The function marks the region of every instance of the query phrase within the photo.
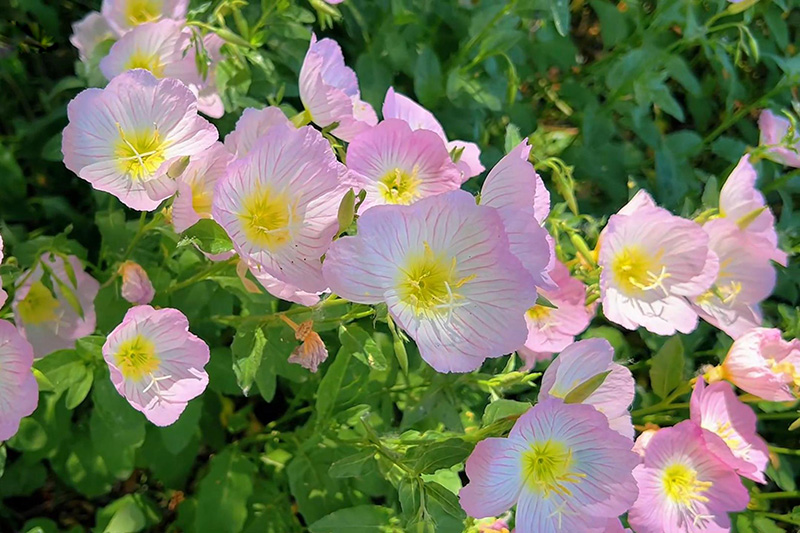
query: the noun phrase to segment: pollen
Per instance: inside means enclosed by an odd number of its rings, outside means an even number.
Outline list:
[[[663,473],[662,478],[662,484],[664,492],[669,500],[687,510],[692,517],[696,518],[695,505],[698,503],[706,503],[710,500],[704,495],[712,486],[711,482],[702,481],[698,479],[696,470],[684,464],[676,463],[666,468]]]
[[[414,253],[409,256],[404,267],[400,269],[400,278],[397,289],[400,299],[410,305],[417,316],[438,316],[447,315],[449,321],[455,308],[465,305],[463,297],[458,291],[464,284],[475,277],[471,276],[459,278],[457,271],[457,262],[455,258],[449,258],[444,254],[436,254],[426,242],[422,253]]]
[[[210,216],[211,214],[213,197],[213,191],[196,184],[191,184],[192,198],[192,204],[194,211],[200,215]]]
[[[273,252],[287,245],[293,238],[299,222],[296,212],[288,193],[275,191],[269,187],[260,187],[243,200],[241,212],[237,215],[243,226],[245,235],[249,241],[260,247]]]
[[[418,169],[416,165],[410,173],[403,169],[399,168],[395,168],[386,173],[378,182],[378,186],[382,197],[386,202],[391,204],[408,205],[420,198],[420,193],[419,189],[420,181],[418,177]]]
[[[661,252],[654,257],[648,254],[638,246],[628,246],[615,256],[611,267],[616,283],[624,293],[630,296],[639,295],[652,290],[661,289],[666,295],[666,290],[663,284],[665,280],[671,277],[660,260]]]
[[[125,70],[130,70],[140,68],[150,71],[155,77],[162,78],[164,74],[164,66],[157,53],[147,53],[140,50],[135,50],[129,57],[125,64]]]
[[[546,321],[551,315],[552,309],[542,305],[538,305],[538,304],[528,309],[527,314],[530,319],[538,323],[542,323]]]
[[[530,489],[537,492],[544,498],[548,498],[554,494],[569,497],[572,493],[569,486],[580,483],[587,475],[574,471],[575,463],[572,450],[562,442],[551,440],[533,442],[529,450],[523,454],[522,459],[523,478]]]
[[[127,132],[118,124],[118,128],[120,137],[115,146],[114,153],[121,172],[126,174],[134,181],[145,181],[151,177],[165,160],[165,150],[168,144],[163,141],[156,125],[151,128],[145,128]]]
[[[140,334],[120,344],[114,356],[114,359],[124,378],[138,381],[147,376],[151,376],[159,367],[160,360],[157,355],[154,343]]]
[[[163,5],[163,0],[127,0],[125,8],[125,17],[132,26],[135,26],[156,20],[160,15]]]
[[[56,311],[59,307],[59,303],[50,290],[40,280],[31,285],[27,294],[24,299],[19,302],[18,307],[18,311],[21,319],[25,324],[37,325],[56,320]]]

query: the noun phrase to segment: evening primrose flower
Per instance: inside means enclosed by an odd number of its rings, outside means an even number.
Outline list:
[[[629,522],[636,533],[692,533],[729,531],[730,523],[728,513],[744,510],[749,502],[749,494],[737,474],[707,449],[703,437],[703,430],[690,420],[686,420],[672,427],[659,430],[647,445],[643,463],[635,468],[633,473],[639,488],[639,496],[628,513]]]
[[[422,358],[439,372],[465,372],[477,369],[487,357],[496,357],[509,353],[524,343],[527,331],[523,315],[537,300],[533,280],[510,251],[502,221],[494,209],[476,205],[474,197],[465,191],[457,190],[423,199],[409,206],[394,205],[376,206],[359,217],[357,235],[340,238],[330,245],[323,268],[324,277],[333,292],[351,301],[368,304],[387,303],[390,315],[417,343]]]
[[[618,518],[613,518],[608,521],[605,529],[602,533],[632,533],[632,530],[628,528],[624,528],[622,524]]]
[[[116,76],[105,89],[87,88],[68,104],[69,123],[63,132],[62,150],[66,166],[97,189],[114,195],[127,206],[140,211],[151,211],[176,191],[176,183],[168,174],[169,167],[180,158],[200,154],[214,143],[218,136],[216,128],[198,115],[196,97],[185,85],[174,79],[157,80],[149,71],[135,69]]]
[[[0,278],[0,309],[4,305],[7,299],[7,294],[2,288],[2,278]],[[4,246],[3,242],[2,235],[0,235],[0,263],[2,263],[4,250]]]
[[[485,168],[480,161],[480,150],[476,143],[457,140],[449,142],[441,125],[432,113],[410,98],[395,91],[391,86],[386,93],[382,109],[384,119],[400,119],[408,123],[412,130],[426,130],[431,131],[438,135],[446,145],[448,152],[456,157],[456,166],[462,175],[462,182],[483,172]]]
[[[354,71],[345,65],[341,48],[336,41],[327,38],[318,41],[316,35],[312,34],[311,40],[299,74],[299,91],[301,100],[312,122],[323,128],[339,124],[331,133],[346,141],[350,141],[358,134],[377,124],[377,115],[369,104],[361,100],[357,77]]]
[[[719,382],[706,386],[704,379],[700,376],[695,385],[690,406],[691,420],[705,430],[704,436],[708,449],[739,474],[760,483],[766,483],[764,473],[769,461],[769,455],[767,444],[756,432],[756,415],[750,407],[740,401],[729,384],[724,382]],[[711,433],[714,437],[709,437],[707,432]]]
[[[614,352],[613,348],[607,340],[599,338],[592,338],[575,342],[563,350],[551,363],[542,377],[540,398],[554,397],[563,399],[576,388],[602,373],[608,372],[602,384],[580,403],[591,405],[608,418],[610,428],[633,441],[634,432],[629,411],[635,395],[635,384],[632,374],[627,367],[613,362]]]
[[[225,137],[224,144],[225,148],[238,159],[247,155],[261,137],[273,126],[280,125],[287,127],[292,127],[291,123],[280,108],[274,106],[270,106],[262,109],[246,108],[236,123],[235,129]]]
[[[12,323],[0,319],[0,442],[7,440],[17,433],[21,419],[32,414],[38,405],[38,385],[32,371],[32,366],[34,358],[33,349],[29,342],[23,338]]]
[[[362,206],[362,212],[375,205],[395,204],[408,205],[422,198],[458,189],[461,183],[461,175],[449,155],[441,139],[431,131],[423,130],[412,131],[406,122],[396,119],[389,119],[383,121],[373,128],[356,136],[348,146],[347,165],[353,176],[355,190],[362,189],[366,191],[366,197]]]
[[[133,408],[143,413],[148,420],[159,426],[168,426],[178,419],[190,400],[202,394],[208,383],[208,376],[204,368],[209,360],[209,349],[205,342],[190,332],[187,318],[176,309],[156,309],[146,305],[130,308],[121,324],[110,333],[102,349],[104,358],[109,367],[111,380],[117,390],[130,404]]]
[[[177,194],[172,205],[172,221],[176,232],[181,233],[202,219],[212,219],[212,203],[215,187],[218,181],[225,175],[227,168],[233,157],[221,143],[217,142],[202,154],[192,158],[186,168],[177,179]]]
[[[154,288],[145,270],[138,264],[132,261],[126,261],[120,265],[119,270],[122,280],[121,294],[124,299],[131,303],[138,305],[143,305],[151,302],[155,294]]]
[[[87,62],[91,60],[97,47],[106,40],[114,39],[115,35],[107,21],[99,12],[92,11],[79,21],[72,25],[73,34],[70,37],[70,43],[78,50],[81,61]]]
[[[180,20],[185,19],[188,7],[189,0],[103,0],[101,10],[103,16],[118,35],[122,36],[130,30],[142,24],[153,22],[163,19],[171,19]]]
[[[466,473],[470,481],[459,493],[460,502],[467,514],[477,518],[501,514],[516,504],[516,532],[523,533],[604,532],[604,522],[625,512],[637,497],[637,488],[631,471],[639,462],[639,456],[632,452],[630,440],[609,429],[607,419],[590,405],[566,404],[559,399],[549,398],[541,401],[519,418],[507,438],[489,438],[479,442],[466,462]]]
[[[318,292],[306,292],[291,284],[279,280],[262,269],[258,264],[252,263],[249,265],[240,258],[240,265],[244,264],[245,268],[240,275],[240,280],[248,270],[264,289],[277,298],[306,306],[312,306],[319,302],[320,298]]]
[[[99,283],[84,271],[81,263],[76,256],[67,256],[67,264],[62,257],[51,253],[44,253],[34,268],[23,273],[18,279],[13,305],[16,324],[22,334],[32,345],[37,358],[45,356],[57,350],[74,348],[76,340],[94,332],[96,321],[94,300],[99,290]]]
[[[772,111],[767,109],[761,112],[759,118],[760,140],[760,145],[764,146],[769,148],[767,157],[781,164],[797,168],[800,168],[800,136],[797,131],[793,131],[791,136],[789,133],[791,122],[785,118],[775,115]],[[784,139],[788,137],[788,143],[784,143]]]
[[[328,288],[323,278],[321,261],[338,229],[337,213],[339,203],[346,190],[343,185],[346,168],[338,162],[329,144],[319,132],[310,126],[297,129],[276,125],[266,133],[248,155],[230,164],[226,176],[217,184],[212,207],[213,218],[227,231],[237,252],[249,265],[305,292],[321,292]]]
[[[711,287],[719,271],[718,258],[708,247],[709,237],[697,223],[675,216],[654,204],[648,194],[642,189],[620,213],[612,216],[601,235],[599,261],[602,271],[600,281],[603,311],[608,319],[631,330],[641,326],[658,335],[672,335],[677,331],[688,333],[695,329],[699,318],[686,298],[702,295]]]

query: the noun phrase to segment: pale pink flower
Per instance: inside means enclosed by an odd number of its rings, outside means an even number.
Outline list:
[[[528,370],[538,361],[551,359],[553,354],[559,352],[574,342],[575,336],[585,330],[594,315],[594,309],[586,304],[586,287],[584,283],[570,276],[568,268],[557,260],[549,275],[556,287],[555,289],[539,289],[540,294],[557,307],[553,308],[538,304],[526,311],[525,316],[528,328],[528,336],[524,345],[516,351],[525,361]]]
[[[466,462],[466,472],[470,481],[459,493],[460,502],[467,514],[477,518],[497,515],[516,505],[516,532],[521,533],[550,533],[573,532],[603,533],[607,519],[616,518],[627,510],[636,498],[638,491],[631,472],[639,462],[639,457],[631,451],[630,440],[609,429],[606,418],[589,405],[564,404],[560,399],[550,398],[540,402],[520,417],[507,438],[489,438],[479,442]]]
[[[129,207],[143,211],[153,211],[166,198],[175,193],[177,183],[167,174],[170,166],[183,157],[199,154],[213,145],[218,136],[216,128],[198,115],[196,97],[185,85],[174,79],[157,80],[148,70],[136,69],[117,76],[103,89],[86,89],[68,104],[69,125],[63,131],[62,151],[65,165],[96,189],[111,193]]]
[[[657,433],[658,429],[645,429],[636,439],[634,443],[633,450],[641,456],[643,457],[646,452],[646,449],[655,434]]]
[[[155,294],[155,290],[145,270],[138,264],[132,261],[126,261],[120,265],[119,270],[122,280],[121,295],[127,301],[136,305],[142,305],[149,304],[152,300]]]
[[[291,128],[291,123],[280,108],[274,106],[270,106],[262,109],[246,108],[236,123],[235,129],[226,136],[224,142],[225,148],[238,159],[247,155],[261,137],[266,134],[268,130],[274,126],[280,125]]]
[[[312,306],[319,302],[320,298],[318,292],[306,292],[291,284],[279,280],[262,269],[256,264],[251,262],[251,265],[247,267],[256,280],[271,294],[277,298],[306,306]]]
[[[334,40],[326,38],[318,41],[313,33],[299,76],[299,91],[302,102],[314,123],[324,128],[335,123],[339,124],[332,133],[343,140],[350,141],[358,134],[377,124],[377,116],[369,104],[361,100],[357,77],[354,71],[345,65],[341,48]]]
[[[783,402],[795,400],[800,382],[800,340],[796,339],[789,341],[783,340],[780,330],[775,329],[756,328],[735,340],[721,366],[721,377],[729,381],[744,391],[769,401]]]
[[[51,253],[44,253],[33,269],[25,272],[18,278],[13,307],[16,324],[22,334],[32,345],[37,359],[58,350],[75,348],[75,340],[94,333],[96,322],[94,300],[99,290],[99,283],[83,270],[81,262],[74,256],[68,256],[68,267],[62,257]],[[51,274],[46,273],[43,264]]]
[[[602,270],[600,282],[603,311],[608,319],[631,330],[641,326],[658,335],[672,335],[677,331],[688,333],[697,328],[698,316],[687,299],[701,295],[709,289],[717,276],[719,268],[717,256],[709,249],[709,237],[697,223],[673,215],[664,209],[655,206],[647,193],[641,190],[631,202],[636,208],[625,207],[620,213],[612,216],[601,235],[599,261]]]
[[[23,338],[13,324],[0,319],[0,442],[10,439],[18,430],[21,419],[32,414],[38,405],[38,385],[32,371],[32,366],[34,358],[33,349],[28,341]]]
[[[213,218],[227,231],[237,252],[251,267],[263,271],[280,281],[309,293],[325,291],[328,284],[323,280],[321,258],[326,252],[338,228],[337,213],[339,204],[346,190],[343,185],[346,168],[338,162],[327,140],[310,125],[299,129],[276,125],[266,133],[248,155],[230,164],[225,177],[217,184],[212,207]]]
[[[218,181],[225,175],[228,165],[234,158],[219,141],[201,154],[192,158],[186,168],[177,178],[177,193],[172,206],[172,221],[176,232],[181,233],[202,219],[212,219],[212,205],[215,187]]]
[[[70,36],[70,42],[78,51],[81,60],[85,62],[91,60],[97,46],[107,40],[115,39],[115,35],[107,21],[99,12],[92,11],[79,21],[72,24],[73,35]]]
[[[165,18],[179,20],[185,19],[188,7],[189,0],[103,0],[101,10],[103,16],[118,35],[122,36],[130,30],[142,24],[157,21]]]
[[[633,533],[632,530],[628,528],[624,528],[618,517],[608,520],[605,530],[604,529],[603,533]]]
[[[477,369],[487,357],[496,357],[509,353],[524,343],[527,331],[523,315],[535,303],[536,295],[532,279],[510,251],[502,221],[494,209],[477,205],[473,196],[464,191],[457,190],[423,199],[409,206],[389,205],[373,207],[359,218],[357,235],[340,238],[330,246],[323,268],[324,276],[333,292],[351,301],[368,304],[386,303],[393,318],[417,343],[422,358],[439,372],[465,372]]]
[[[764,196],[755,186],[757,178],[756,170],[749,161],[749,155],[745,155],[728,177],[720,192],[719,205],[720,216],[727,218],[741,229],[754,237],[765,250],[768,258],[784,266],[787,261],[787,254],[778,248],[778,239],[775,227],[775,218],[766,203]]]
[[[784,140],[789,133],[791,122],[785,118],[776,115],[770,110],[765,110],[761,112],[759,119],[760,137],[760,144],[769,148],[768,157],[778,163],[797,168],[800,168],[800,135],[795,130],[786,144]]]
[[[635,383],[629,368],[613,362],[614,352],[613,348],[607,340],[599,338],[592,338],[575,342],[563,350],[552,362],[543,375],[539,397],[543,399],[549,397],[564,398],[579,386],[602,373],[609,372],[602,384],[580,403],[591,405],[607,417],[611,428],[632,441],[634,436],[634,432],[629,411],[635,395]]]
[[[480,162],[480,149],[475,143],[457,140],[449,142],[441,125],[432,113],[416,102],[406,96],[396,92],[391,86],[387,91],[384,101],[382,111],[384,119],[400,119],[408,123],[412,130],[430,130],[440,137],[445,144],[449,153],[454,154],[459,153],[456,165],[462,175],[461,182],[478,175],[486,169]]]
[[[395,204],[408,205],[422,198],[458,189],[461,182],[460,173],[451,160],[442,140],[433,133],[426,130],[412,131],[406,122],[396,119],[383,120],[376,126],[356,136],[348,146],[347,165],[352,174],[353,189],[364,189],[367,195],[362,207],[362,212],[376,205]]]
[[[208,383],[208,376],[204,368],[209,360],[209,349],[205,342],[190,332],[187,318],[176,309],[156,309],[145,305],[131,308],[121,323],[109,335],[102,351],[109,368],[112,382],[119,393],[137,410],[142,412],[148,420],[159,426],[168,426],[178,419],[189,401],[203,393]]]
[[[769,249],[760,238],[740,229],[735,223],[727,218],[711,220],[702,226],[709,236],[709,247],[718,257],[720,266],[718,275],[711,289],[693,299],[695,309],[701,318],[724,331],[734,339],[761,324],[760,303],[771,294],[776,282],[776,271],[769,259]]]
[[[756,432],[756,415],[750,407],[740,401],[729,384],[724,382],[718,382],[707,386],[701,376],[697,381],[691,399],[691,420],[704,429],[704,436],[708,449],[739,474],[760,483],[766,483],[764,473],[769,461],[769,454],[767,444]]]
[[[728,513],[744,510],[749,502],[749,494],[736,473],[707,449],[703,437],[703,430],[689,419],[669,428],[661,429],[655,434],[647,447],[643,463],[634,469],[634,475],[639,487],[639,496],[628,514],[629,522],[636,533],[722,533],[730,531],[730,519]]]

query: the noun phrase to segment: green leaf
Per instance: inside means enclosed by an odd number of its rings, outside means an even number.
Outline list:
[[[573,404],[577,404],[584,401],[602,385],[611,371],[603,372],[592,377],[569,391],[564,398],[564,403]]]
[[[549,0],[550,10],[551,11],[556,29],[561,36],[568,36],[570,29],[570,23],[571,17],[569,9],[569,0]]]
[[[530,402],[521,402],[513,400],[503,399],[498,399],[487,406],[483,415],[482,422],[484,426],[488,425],[498,420],[508,417],[517,417],[521,415],[531,408]]]
[[[417,474],[428,473],[432,473],[443,468],[449,468],[464,461],[473,449],[473,445],[459,438],[451,438],[445,440],[412,447],[407,452],[405,458],[405,462],[410,465]]]
[[[386,359],[380,347],[371,334],[356,324],[350,324],[346,326],[342,325],[339,329],[339,338],[341,343],[344,348],[352,352],[353,356],[363,363],[370,367],[380,371],[386,370],[387,366]]]
[[[52,385],[55,392],[59,394],[64,392],[73,385],[81,382],[88,371],[84,360],[79,356],[75,350],[61,350],[52,353],[47,356],[35,362],[35,366],[45,377]]]
[[[262,328],[258,327],[252,330],[237,331],[235,338],[231,347],[233,356],[233,369],[237,379],[238,384],[246,397],[255,379],[264,355],[264,351],[267,341]]]
[[[682,381],[685,362],[683,344],[680,336],[676,335],[667,340],[653,357],[650,362],[651,367],[649,373],[652,388],[656,395],[663,399],[679,386]]]
[[[97,512],[95,531],[106,533],[137,533],[159,523],[161,519],[157,506],[145,496],[141,494],[128,494],[111,503]]]
[[[350,478],[360,476],[367,468],[370,463],[374,460],[375,452],[373,449],[367,449],[334,462],[329,469],[329,475],[334,478]]]
[[[736,518],[736,529],[737,533],[785,533],[785,529],[779,526],[772,520],[766,517],[757,515],[753,513],[748,512],[739,514]]]
[[[308,526],[311,533],[355,533],[360,532],[367,533],[371,532],[380,533],[390,524],[390,520],[393,515],[392,510],[385,507],[370,505],[363,505],[355,507],[341,509],[330,514]]]
[[[91,389],[94,378],[94,374],[87,371],[81,381],[74,384],[68,389],[65,401],[66,407],[71,410],[74,409],[84,401]]]
[[[241,531],[247,517],[247,502],[253,491],[253,480],[257,470],[247,457],[235,448],[229,448],[212,457],[208,474],[199,482],[197,496],[198,505],[195,518],[195,532],[200,533],[218,533],[222,531],[229,533],[237,533]]]
[[[420,103],[424,106],[430,108],[436,107],[440,98],[443,96],[443,78],[441,65],[437,56],[433,49],[428,46],[424,46],[421,50],[416,62],[414,70],[414,89]]]
[[[31,417],[21,419],[19,428],[17,432],[8,442],[8,446],[19,451],[32,452],[42,449],[47,443],[47,434],[39,421]]]
[[[183,451],[197,434],[203,406],[203,397],[201,396],[189,402],[186,408],[177,421],[168,426],[157,428],[165,448],[171,453],[176,455]]]
[[[393,341],[393,349],[400,368],[404,375],[408,376],[408,357],[405,345],[404,334],[400,331],[399,331],[390,315],[386,314],[386,320],[392,335]]]
[[[200,248],[204,252],[212,254],[219,254],[231,251],[233,247],[231,240],[223,228],[211,219],[202,219],[186,230],[183,234],[184,238],[178,243],[178,246],[186,246],[190,244],[194,244]]]
[[[519,128],[513,124],[509,123],[506,128],[504,144],[504,149],[506,154],[507,154],[522,142],[522,137]]]
[[[465,513],[461,507],[455,494],[454,494],[437,482],[426,482],[424,486],[426,495],[429,501],[428,506],[429,511],[433,512],[431,504],[435,504],[442,511],[447,515],[462,522],[466,517]]]

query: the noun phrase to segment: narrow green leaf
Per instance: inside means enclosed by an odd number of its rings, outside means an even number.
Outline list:
[[[590,378],[567,393],[564,398],[564,402],[570,404],[577,404],[582,402],[585,400],[602,385],[611,372],[610,370],[596,375]]]
[[[683,344],[680,336],[675,335],[667,340],[659,350],[652,358],[650,362],[651,366],[649,373],[652,388],[656,395],[663,399],[679,386],[682,380],[685,361]]]
[[[366,469],[370,462],[374,460],[375,452],[373,449],[367,449],[334,462],[329,469],[329,475],[334,478],[348,478],[360,476]]]

